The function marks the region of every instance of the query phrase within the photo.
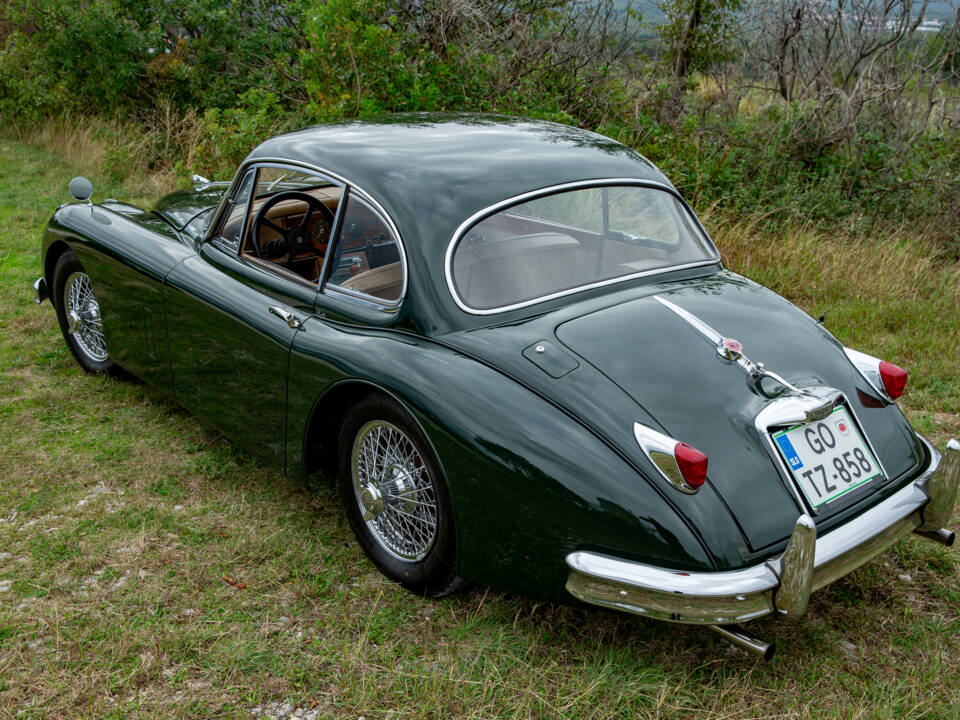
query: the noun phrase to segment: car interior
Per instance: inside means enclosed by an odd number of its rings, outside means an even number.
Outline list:
[[[664,266],[670,262],[669,250],[654,247],[646,248],[642,258],[637,257],[636,247],[600,233],[566,226],[540,219],[502,212],[485,220],[468,233],[458,247],[454,259],[454,273],[458,292],[468,305],[478,308],[488,308],[538,297],[604,279]]]
[[[247,212],[246,202],[239,196],[219,231],[221,237],[237,239],[240,255],[247,261],[299,281],[315,285],[320,279],[327,253],[334,252],[326,285],[388,301],[398,300],[402,292],[403,274],[399,245],[385,220],[363,200],[355,195],[348,195],[341,224],[340,242],[330,243],[338,207],[344,190],[317,177],[298,173],[296,182],[284,182],[290,173],[276,175],[279,169],[263,168],[257,179],[257,192]],[[266,175],[266,171],[273,171],[276,179]]]

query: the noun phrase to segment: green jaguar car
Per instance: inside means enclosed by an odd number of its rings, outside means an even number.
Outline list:
[[[360,545],[384,575],[416,593],[439,597],[472,582],[560,602],[593,604],[659,620],[706,625],[761,656],[774,650],[740,624],[771,613],[802,616],[812,592],[857,568],[911,532],[948,545],[960,466],[960,444],[953,440],[941,452],[913,431],[896,403],[908,374],[894,364],[845,347],[821,324],[773,292],[723,267],[716,246],[671,182],[650,161],[611,139],[571,127],[525,119],[470,115],[406,115],[317,126],[273,138],[253,149],[229,183],[194,177],[196,187],[167,196],[149,211],[113,200],[91,203],[92,186],[81,177],[70,183],[76,201],[58,207],[44,233],[36,300],[51,300],[67,344],[81,367],[93,373],[128,373],[152,384],[252,453],[295,477],[336,476],[344,510]]]

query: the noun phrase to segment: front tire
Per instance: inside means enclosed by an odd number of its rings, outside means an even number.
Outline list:
[[[100,311],[90,280],[78,258],[70,249],[58,258],[53,275],[53,291],[57,316],[60,328],[68,347],[78,363],[85,371],[96,374],[115,374],[118,370],[107,350]]]
[[[383,574],[416,594],[437,597],[452,593],[464,584],[456,573],[454,520],[444,478],[424,433],[405,409],[393,400],[377,395],[362,400],[348,413],[341,430],[339,446],[340,469],[338,482],[342,503],[354,533],[366,553]]]

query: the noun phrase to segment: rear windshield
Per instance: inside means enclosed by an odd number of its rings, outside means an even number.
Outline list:
[[[591,285],[663,269],[716,260],[716,251],[682,203],[666,190],[637,186],[611,186],[571,190],[542,197],[506,208],[480,221],[462,235],[453,251],[451,272],[455,292],[463,305],[481,312],[502,309]]]

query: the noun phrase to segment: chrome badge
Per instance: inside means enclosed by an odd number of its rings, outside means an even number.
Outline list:
[[[739,359],[742,355],[742,344],[735,339],[723,337],[717,346],[717,352],[723,357],[728,360],[735,361]]]

